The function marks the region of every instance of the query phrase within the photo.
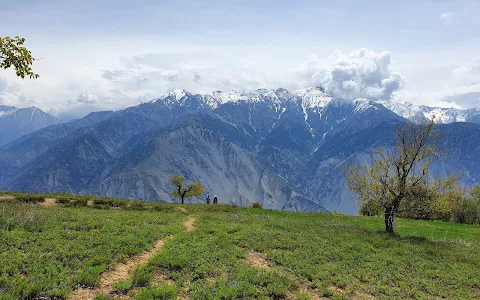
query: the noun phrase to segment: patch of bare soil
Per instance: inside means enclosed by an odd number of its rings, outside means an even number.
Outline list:
[[[263,268],[269,271],[271,270],[271,269],[268,263],[267,256],[266,254],[254,251],[252,251],[247,254],[245,260],[248,266],[256,268]]]
[[[194,222],[195,220],[193,216],[189,216],[188,220],[184,223],[187,232],[191,232],[191,231],[195,230]]]
[[[155,244],[153,248],[138,255],[132,257],[126,262],[118,264],[111,269],[102,273],[100,280],[99,287],[94,289],[81,288],[74,291],[73,295],[67,299],[74,300],[93,299],[95,295],[102,294],[109,294],[113,291],[112,284],[117,281],[128,279],[130,276],[130,272],[139,266],[148,262],[160,248],[162,248],[165,242],[164,240],[158,240]],[[129,299],[127,295],[118,295],[119,299]]]
[[[182,290],[178,293],[177,299],[184,300],[189,300],[190,298],[188,291]]]
[[[88,200],[87,202],[87,206],[93,206],[94,205],[94,201],[92,200]]]
[[[6,195],[4,196],[0,196],[0,201],[3,200],[10,200],[16,198],[13,196]]]
[[[362,292],[356,292],[352,299],[357,300],[365,300],[376,299],[373,295]]]
[[[56,206],[57,204],[56,199],[52,198],[44,198],[46,199],[42,202],[40,202],[40,205],[45,206]]]

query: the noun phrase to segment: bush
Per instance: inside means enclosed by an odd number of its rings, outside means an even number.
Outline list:
[[[255,208],[262,208],[262,204],[259,202],[254,202],[253,204],[252,202],[252,207]]]
[[[132,280],[132,286],[137,287],[144,287],[148,286],[150,282],[153,278],[154,274],[151,269],[147,266],[142,266],[135,269],[134,274]]]
[[[371,201],[373,202],[365,202],[362,206],[359,212],[361,215],[370,216],[378,216],[383,215],[383,209],[379,204],[378,202],[375,202]]]
[[[476,224],[480,223],[480,198],[470,197],[462,197],[456,204],[453,209],[452,213],[454,221],[459,223]]]
[[[141,291],[135,298],[136,299],[145,300],[158,299],[162,299],[166,300],[173,299],[171,300],[177,299],[177,295],[178,291],[176,286],[172,285],[165,284],[161,284],[161,285],[147,289]]]
[[[120,293],[125,294],[131,289],[132,285],[132,280],[119,280],[121,281],[114,282],[112,285],[112,286],[116,291]]]
[[[45,199],[45,195],[37,194],[17,194],[15,197],[16,200],[26,203],[39,203],[44,201]]]

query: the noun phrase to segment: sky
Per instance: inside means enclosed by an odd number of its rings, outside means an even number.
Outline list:
[[[349,99],[365,98],[373,100],[407,102],[422,105],[463,108],[480,107],[480,1],[423,1],[419,0],[337,1],[230,0],[214,1],[85,0],[81,1],[47,0],[0,0],[0,36],[20,36],[26,38],[26,45],[36,59],[32,69],[41,76],[34,80],[17,78],[12,69],[0,70],[0,104],[22,107],[36,106],[57,116],[80,116],[92,111],[120,109],[157,98],[176,89],[184,89],[193,93],[210,93],[214,91],[250,91],[262,88],[278,88],[297,89],[320,85],[334,97]]]

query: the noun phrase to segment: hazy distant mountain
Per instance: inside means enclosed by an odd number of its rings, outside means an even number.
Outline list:
[[[335,210],[347,213],[356,213],[355,197],[346,186],[344,170],[349,163],[368,161],[374,147],[391,145],[393,128],[406,120],[381,104],[366,100],[347,101],[330,97],[317,87],[289,92],[284,89],[249,92],[215,92],[209,95],[198,95],[179,90],[158,99],[119,111],[94,113],[82,119],[49,127],[33,133],[0,148],[0,188],[30,191],[63,191],[81,194],[94,194],[157,201],[173,201],[169,177],[174,173],[179,173],[191,180],[200,180],[211,195],[217,195],[222,203],[245,205],[258,201],[268,208],[307,211]],[[459,138],[458,147],[445,159],[434,166],[434,173],[441,175],[454,170],[465,170],[465,184],[476,184],[480,183],[480,170],[478,166],[480,149],[480,125],[468,123],[445,124],[446,140]],[[191,201],[204,201],[198,198]]]
[[[408,119],[419,117],[430,119],[434,117],[436,121],[445,124],[456,122],[465,122],[476,123],[480,124],[480,108],[463,109],[447,108],[423,106],[416,106],[412,104],[407,102],[403,103],[393,102],[384,103],[385,106],[401,116]]]
[[[23,108],[17,108],[13,106],[8,106],[0,105],[0,145],[8,143],[24,135],[56,123],[58,122],[57,118],[35,107]]]

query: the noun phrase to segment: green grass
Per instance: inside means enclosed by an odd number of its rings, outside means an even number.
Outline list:
[[[346,299],[371,295],[380,299],[427,299],[438,298],[461,299],[480,299],[480,226],[443,222],[396,219],[396,235],[383,234],[383,220],[379,218],[325,214],[301,214],[249,208],[237,208],[220,205],[183,205],[189,212],[184,214],[174,208],[179,205],[146,203],[104,199],[90,207],[71,204],[83,201],[69,195],[70,199],[59,206],[47,207],[10,200],[0,200],[0,299],[19,299],[40,296],[66,297],[77,286],[95,286],[98,282],[99,274],[109,266],[149,247],[154,240],[174,234],[147,264],[136,268],[130,279],[114,283],[113,288],[119,293],[129,294],[138,299],[174,299],[183,294],[189,294],[190,299],[280,299],[294,296],[298,299],[309,299],[312,293],[334,299]],[[246,257],[252,253],[262,253],[268,268],[256,267],[247,263]],[[188,214],[195,217],[195,231],[186,232],[183,224]],[[111,211],[110,207],[121,207]]]
[[[161,212],[155,211],[127,211],[101,210],[86,208],[43,207],[39,205],[18,203],[10,201],[0,201],[0,299],[22,299],[42,296],[67,297],[76,286],[96,286],[100,274],[109,266],[151,247],[152,242],[183,229],[182,216],[170,206],[170,211]]]

